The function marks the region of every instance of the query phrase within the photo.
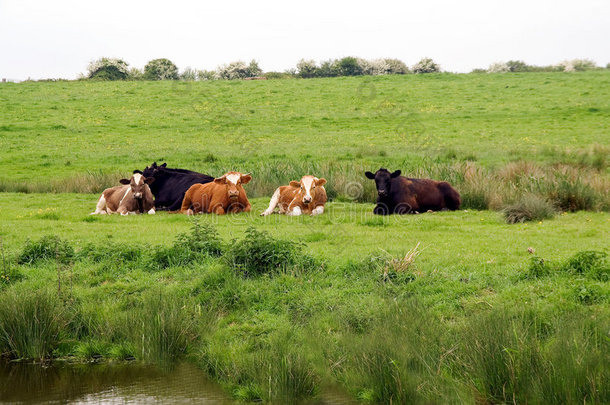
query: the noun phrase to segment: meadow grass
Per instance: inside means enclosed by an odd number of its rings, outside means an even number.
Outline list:
[[[609,72],[587,72],[576,74],[536,73],[505,75],[421,75],[297,80],[214,82],[76,82],[3,84],[0,88],[0,162],[0,242],[3,260],[0,281],[0,354],[11,358],[132,359],[164,364],[188,357],[239,399],[283,403],[312,398],[328,385],[340,385],[363,403],[610,403],[608,323],[610,287],[607,253],[610,238],[608,156]],[[236,215],[190,217],[167,213],[127,217],[90,215],[102,189],[155,160],[216,175],[232,169],[253,173],[254,180],[246,186],[253,212]],[[462,211],[387,217],[373,216],[374,184],[361,174],[381,166],[401,170],[405,175],[449,181],[462,193]],[[275,188],[308,172],[327,178],[330,201],[323,216],[314,217],[259,216]]]

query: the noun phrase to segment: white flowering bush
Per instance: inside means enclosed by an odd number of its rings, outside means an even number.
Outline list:
[[[430,58],[424,58],[421,60],[412,67],[413,72],[417,74],[426,73],[431,73],[440,72],[440,66],[436,63]]]
[[[505,73],[510,71],[509,66],[504,62],[495,62],[497,63],[493,63],[488,67],[487,72],[490,73]]]
[[[405,63],[398,59],[384,58],[386,59],[378,59],[367,61],[369,68],[368,73],[364,74],[377,75],[400,74],[405,74],[409,73],[409,69]]]
[[[206,80],[215,80],[216,78],[216,72],[212,70],[197,70],[197,79],[201,81]]]
[[[160,58],[149,61],[144,68],[144,77],[148,80],[178,80],[179,78],[178,69],[176,65],[169,60],[164,58]]]
[[[233,80],[242,79],[250,77],[256,77],[261,75],[262,71],[255,60],[252,60],[248,66],[243,61],[239,61],[233,62],[227,65],[223,65],[217,68],[215,74],[215,78],[218,79]]]
[[[556,65],[559,69],[565,72],[573,72],[591,70],[596,69],[597,67],[594,61],[587,59],[574,59],[568,60],[563,61]]]
[[[180,73],[180,80],[187,81],[195,81],[197,80],[198,72],[194,69],[188,67],[184,69],[182,73]]]
[[[306,78],[310,78],[318,76],[318,66],[314,60],[309,60],[301,59],[296,66],[297,73],[296,73],[299,77]]]
[[[119,58],[108,58],[104,57],[94,61],[90,62],[87,69],[88,71],[87,77],[90,79],[107,80],[126,80],[129,76],[129,72],[128,63]]]

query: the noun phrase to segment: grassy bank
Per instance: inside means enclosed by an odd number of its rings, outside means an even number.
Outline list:
[[[196,229],[186,216],[165,214],[125,218],[87,216],[94,195],[45,195],[5,194],[0,210],[5,257],[0,308],[1,351],[12,357],[74,357],[80,359],[136,359],[164,363],[188,356],[237,398],[276,401],[315,396],[323,382],[338,383],[362,401],[392,403],[503,402],[604,403],[609,399],[608,384],[609,271],[607,256],[578,252],[607,250],[609,216],[604,213],[569,213],[549,221],[508,225],[498,212],[475,211],[386,218],[372,217],[370,204],[330,203],[326,216],[317,218],[257,217],[267,199],[254,199],[254,214],[229,217],[204,216]],[[419,243],[413,262],[404,256]],[[38,235],[58,234],[40,241]],[[42,204],[52,209],[37,211]]]

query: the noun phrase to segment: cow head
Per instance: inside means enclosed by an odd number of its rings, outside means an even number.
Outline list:
[[[142,199],[149,185],[153,183],[155,179],[152,177],[145,177],[141,172],[136,170],[130,179],[121,179],[119,183],[126,185],[130,185],[133,196],[136,199]]]
[[[244,189],[240,186],[243,184],[246,184],[251,181],[252,178],[250,174],[242,174],[238,172],[228,172],[222,176],[214,179],[214,183],[225,185],[227,186],[227,193],[230,200],[237,200],[240,194],[240,191]]]
[[[381,168],[374,174],[368,171],[364,173],[367,178],[375,180],[376,186],[378,193],[379,197],[384,197],[388,196],[391,190],[391,180],[401,175],[401,170],[397,170],[391,173],[387,169]]]
[[[167,164],[168,163],[164,163],[158,166],[156,162],[153,162],[151,166],[147,166],[143,171],[135,170],[134,173],[139,173],[143,174],[146,178],[152,177],[156,174],[159,169],[163,169],[166,168]]]
[[[299,192],[302,197],[302,201],[305,205],[311,203],[313,199],[312,195],[314,194],[317,187],[320,187],[327,183],[324,178],[319,179],[314,176],[308,175],[301,178],[300,182],[295,181],[291,181],[290,184],[293,187],[300,187],[300,192]]]

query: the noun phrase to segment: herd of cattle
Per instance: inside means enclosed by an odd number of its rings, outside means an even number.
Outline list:
[[[187,214],[212,213],[219,215],[230,213],[249,212],[251,207],[243,186],[252,180],[252,175],[231,171],[217,178],[189,170],[168,168],[166,163],[159,165],[155,162],[141,171],[135,169],[131,178],[120,180],[121,185],[104,190],[98,201],[94,214],[105,214],[118,213],[122,215],[148,213],[153,214],[158,210]],[[382,168],[375,173],[366,171],[365,176],[375,181],[378,195],[374,213],[380,215],[417,213],[421,212],[459,209],[461,202],[459,194],[449,183],[427,179],[417,179],[401,176],[400,169],[391,173]],[[297,216],[303,214],[318,215],[323,213],[327,198],[324,186],[327,180],[306,174],[300,181],[291,181],[289,185],[277,187],[272,197],[268,208],[259,215],[263,216],[271,215],[277,206],[281,214]]]

